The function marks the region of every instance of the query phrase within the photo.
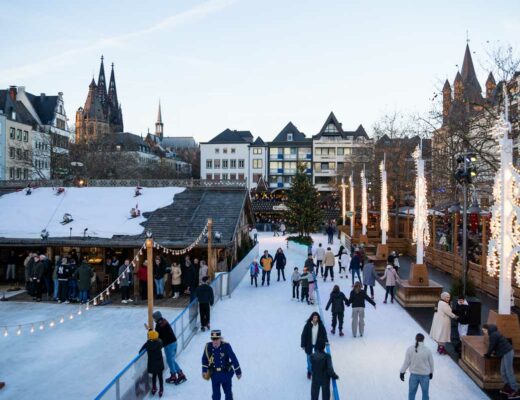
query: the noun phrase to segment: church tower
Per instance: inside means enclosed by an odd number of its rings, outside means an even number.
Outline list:
[[[108,115],[111,131],[111,132],[116,133],[123,132],[124,130],[122,113],[121,106],[118,101],[117,90],[116,86],[114,69],[114,65],[112,62],[111,69],[111,73],[108,91],[108,108]]]
[[[451,87],[447,79],[446,80],[444,86],[442,90],[443,96],[443,125],[447,123],[451,107],[452,101],[452,92]]]
[[[493,95],[493,93],[496,87],[496,83],[493,75],[492,72],[490,72],[486,82],[486,97],[487,99],[491,99]]]
[[[161,107],[160,100],[159,102],[158,111],[157,120],[155,124],[155,135],[160,138],[161,142],[163,138],[163,129],[164,125],[162,121]]]

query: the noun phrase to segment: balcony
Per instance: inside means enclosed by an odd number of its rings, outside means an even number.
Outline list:
[[[328,170],[314,170],[315,175],[329,176],[333,176],[337,175],[337,171],[335,170],[330,169]]]

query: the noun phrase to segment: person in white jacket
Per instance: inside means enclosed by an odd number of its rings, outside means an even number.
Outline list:
[[[396,283],[400,281],[399,277],[392,264],[388,264],[382,277],[381,278],[384,283],[386,288],[385,299],[383,303],[385,304],[387,303],[388,293],[391,297],[391,303],[394,303],[394,292]]]
[[[323,262],[325,255],[325,249],[323,248],[321,243],[320,242],[318,246],[314,251],[313,255],[316,259],[316,276],[319,270],[320,272],[321,277],[323,277],[324,269]]]
[[[432,353],[424,344],[425,336],[419,332],[416,336],[416,342],[414,346],[410,346],[407,350],[404,362],[400,370],[400,378],[404,383],[406,370],[409,370],[410,374],[409,383],[409,400],[414,400],[419,386],[420,385],[422,393],[422,400],[429,400],[429,381],[433,378],[434,366]]]
[[[341,264],[340,271],[340,278],[343,278],[343,271],[345,274],[345,278],[349,279],[348,278],[347,268],[351,265],[350,264],[351,258],[346,249],[344,249],[340,257]]]
[[[437,310],[434,315],[430,332],[430,335],[438,344],[437,352],[442,355],[447,354],[445,348],[445,344],[451,341],[451,319],[456,319],[458,318],[452,311],[450,304],[451,297],[449,293],[443,292],[437,306]]]

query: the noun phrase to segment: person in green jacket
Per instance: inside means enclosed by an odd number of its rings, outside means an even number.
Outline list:
[[[86,303],[88,300],[90,292],[91,280],[94,275],[94,273],[91,267],[87,262],[85,258],[79,267],[76,271],[74,275],[78,280],[80,303]]]

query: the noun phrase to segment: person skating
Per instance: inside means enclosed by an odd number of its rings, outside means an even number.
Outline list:
[[[331,313],[332,311],[332,326],[331,333],[334,335],[336,331],[336,326],[339,321],[339,335],[344,336],[343,330],[343,326],[345,305],[349,303],[344,293],[340,291],[339,285],[335,285],[330,295],[330,297],[325,309],[327,311],[332,306]]]
[[[308,253],[308,257],[305,261],[304,265],[310,273],[315,273],[315,269],[316,265],[314,263],[313,256],[311,252],[309,255]]]
[[[299,291],[301,275],[299,272],[297,267],[295,267],[293,273],[291,277],[292,285],[292,299],[294,299],[298,300],[299,298]]]
[[[400,370],[400,378],[404,383],[406,370],[409,370],[410,374],[409,383],[409,391],[408,400],[414,400],[419,386],[420,385],[422,393],[422,400],[429,400],[429,381],[433,378],[434,366],[432,353],[424,344],[425,335],[418,333],[415,339],[416,343],[407,349],[404,362]]]
[[[374,288],[377,276],[377,275],[374,264],[370,261],[365,264],[363,271],[363,283],[365,290],[368,295],[368,288],[370,288],[370,294],[372,299],[374,299]]]
[[[160,311],[155,311],[152,315],[155,322],[155,331],[157,331],[162,342],[167,363],[170,370],[170,377],[166,379],[166,383],[172,383],[177,385],[186,381],[187,379],[179,365],[176,361],[177,345],[177,338],[170,324],[162,315]]]
[[[172,290],[173,294],[172,298],[175,299],[179,298],[182,288],[182,272],[181,268],[179,264],[175,262],[173,262],[171,266],[171,270],[172,278],[171,282],[172,284]]]
[[[212,287],[208,284],[209,278],[204,276],[203,283],[196,290],[196,297],[199,303],[199,307],[201,326],[201,330],[204,331],[210,328],[210,309],[214,302],[214,293]]]
[[[309,297],[308,295],[309,303],[309,304],[313,305],[315,301],[315,297],[316,279],[317,279],[315,274],[314,273],[310,273],[307,277],[308,285],[308,289]]]
[[[330,383],[331,379],[339,379],[333,368],[331,355],[325,352],[326,342],[323,340],[317,340],[316,345],[316,351],[310,357],[312,374],[311,393],[311,400],[319,400],[320,389],[322,394],[321,400],[330,400]]]
[[[267,280],[267,286],[271,285],[270,284],[270,276],[272,268],[273,262],[273,257],[269,254],[268,250],[265,250],[264,253],[260,259],[260,263],[262,271],[262,286],[264,285]]]
[[[306,267],[304,267],[303,272],[300,277],[301,289],[301,301],[302,303],[305,299],[308,305],[309,303],[310,305],[309,296],[309,277],[313,275],[308,272],[308,271]]]
[[[211,341],[205,345],[202,357],[202,377],[207,380],[211,379],[212,385],[212,400],[221,400],[221,386],[225,396],[225,400],[233,400],[232,385],[232,378],[235,373],[238,380],[242,377],[242,372],[237,358],[230,344],[222,340],[221,330],[213,330],[211,333]]]
[[[347,268],[351,267],[350,266],[351,259],[350,255],[347,251],[346,249],[343,249],[339,257],[339,263],[338,261],[339,266],[339,270],[340,278],[343,278],[343,273],[345,273],[345,278],[349,279],[348,278]]]
[[[520,391],[517,383],[513,366],[514,356],[514,349],[512,345],[497,329],[496,325],[490,324],[484,324],[482,328],[483,335],[489,335],[489,342],[487,352],[483,355],[487,358],[494,356],[501,358],[500,367],[500,373],[505,385],[500,391],[500,393],[508,395],[508,399],[515,399],[520,398]]]
[[[376,308],[376,304],[366,293],[362,288],[361,282],[357,281],[354,286],[354,288],[351,292],[348,300],[347,305],[352,307],[352,329],[353,337],[357,337],[358,327],[359,329],[360,336],[363,336],[365,323],[364,324],[365,308],[365,301],[367,301],[371,304]]]
[[[318,269],[320,272],[320,274],[322,278],[324,273],[323,264],[323,260],[325,256],[325,249],[323,248],[321,243],[320,242],[314,253],[314,257],[316,258],[316,266],[317,270],[316,271],[316,276],[318,273]]]
[[[328,238],[328,244],[333,244],[334,231],[334,227],[332,223],[328,224],[326,231]]]
[[[134,302],[130,297],[129,284],[129,279],[132,273],[133,273],[133,269],[130,264],[130,259],[125,259],[124,263],[120,266],[118,272],[118,276],[120,276],[120,286],[122,302],[123,304],[127,304],[129,302]],[[125,271],[128,269],[127,273]]]
[[[383,303],[386,304],[387,302],[389,293],[391,298],[391,303],[394,303],[394,293],[395,287],[397,282],[401,282],[395,270],[392,265],[388,264],[382,277],[381,278],[385,285],[386,292],[385,294],[385,298]]]
[[[323,263],[325,267],[325,270],[323,278],[324,278],[324,282],[326,281],[329,274],[330,272],[331,280],[332,281],[334,281],[334,274],[333,270],[335,262],[335,258],[333,252],[332,252],[330,247],[328,247],[324,257]]]
[[[153,396],[157,392],[157,377],[159,380],[159,397],[162,397],[164,389],[163,382],[163,376],[164,364],[161,350],[163,346],[157,331],[151,330],[148,333],[148,340],[141,348],[139,352],[146,351],[148,356],[147,365],[147,372],[152,375],[152,388],[151,392]]]
[[[443,292],[437,306],[437,310],[434,315],[430,332],[430,335],[438,344],[437,352],[442,355],[447,354],[445,348],[445,344],[451,341],[451,319],[455,319],[458,318],[452,311],[450,304],[451,297],[449,293]]]
[[[349,271],[351,271],[352,277],[352,287],[354,287],[355,275],[357,274],[359,282],[360,280],[361,282],[361,277],[360,273],[361,269],[361,261],[359,251],[355,251],[354,255],[351,260],[349,268]]]
[[[254,284],[256,288],[258,285],[258,276],[260,271],[260,267],[256,259],[257,258],[255,258],[248,268],[249,268],[251,283],[251,287]]]
[[[310,355],[314,352],[316,348],[316,344],[318,340],[322,340],[326,343],[328,343],[328,339],[326,330],[324,325],[318,312],[314,311],[310,316],[306,322],[302,331],[301,338],[301,348],[305,351],[307,358],[307,378],[311,380],[312,373],[312,369],[310,361]]]
[[[282,277],[284,282],[286,280],[284,270],[285,270],[286,260],[285,254],[284,254],[282,249],[280,248],[279,247],[275,255],[273,262],[275,264],[277,271],[277,281],[280,281],[280,274]]]

